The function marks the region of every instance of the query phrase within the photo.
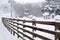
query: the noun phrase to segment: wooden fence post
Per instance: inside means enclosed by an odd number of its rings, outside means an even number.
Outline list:
[[[17,38],[19,38],[19,35],[17,34]],[[18,27],[17,27],[17,30],[20,28]],[[17,22],[19,22],[18,19]],[[19,24],[16,25],[19,26]],[[18,31],[16,32],[19,33]]]

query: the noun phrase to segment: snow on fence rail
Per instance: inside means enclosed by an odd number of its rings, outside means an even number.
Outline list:
[[[55,36],[55,40],[60,40],[60,32],[56,32],[57,29],[60,30],[60,23],[56,22],[43,21],[39,21],[31,20],[24,20],[12,18],[2,18],[2,21],[5,26],[9,31],[10,32],[12,32],[10,33],[14,35],[17,34],[17,37],[22,39],[23,40],[27,40],[23,37],[26,37],[31,40],[35,40],[36,39],[33,39],[37,37],[42,39],[45,40],[52,40],[52,39],[45,37],[39,34],[34,33],[34,31],[36,31],[37,30],[51,34],[53,34]],[[36,26],[37,23],[40,24],[53,25],[54,25],[55,29],[55,31],[51,31],[46,29],[43,29],[35,27],[33,26]],[[28,30],[24,29],[25,28],[27,27],[30,28],[33,30],[33,32],[32,32]],[[23,24],[27,22],[30,23],[32,23],[32,26]],[[34,37],[27,36],[29,35],[23,34],[26,32],[32,35]],[[21,25],[22,27],[22,28],[19,26],[17,25]],[[20,21],[24,23],[19,23]],[[19,31],[21,30],[24,32]],[[15,24],[16,24],[16,25],[15,26]],[[21,34],[21,35],[20,36],[20,34]],[[22,35],[24,36],[21,36]],[[20,29],[20,30],[19,30],[19,29]]]

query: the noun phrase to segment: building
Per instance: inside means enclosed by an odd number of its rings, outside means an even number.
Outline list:
[[[49,19],[49,12],[44,12],[43,17],[45,19]]]

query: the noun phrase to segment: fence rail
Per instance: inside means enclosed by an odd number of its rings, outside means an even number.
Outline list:
[[[19,36],[22,40],[26,40],[23,38],[26,37],[31,40],[35,40],[34,37],[37,37],[42,39],[45,40],[52,40],[52,39],[45,37],[39,34],[34,33],[34,31],[38,30],[44,32],[51,34],[53,34],[55,36],[55,40],[60,40],[60,32],[56,32],[57,29],[60,30],[60,23],[56,22],[43,21],[30,20],[24,20],[12,18],[2,18],[2,21],[5,26],[9,31],[10,33],[11,31],[11,34],[15,35],[16,34],[19,39]],[[51,31],[46,29],[42,29],[37,27],[35,27],[37,23],[40,24],[50,25],[54,25],[55,29],[55,31]],[[31,28],[33,32],[32,32],[28,30],[24,29],[26,27]],[[32,26],[23,24],[27,22],[30,23],[32,23]],[[25,31],[26,32],[32,35],[33,37],[27,36],[29,35],[24,34]],[[20,25],[24,28],[22,28],[19,26],[17,25]],[[23,32],[19,31],[19,29],[23,31]],[[21,36],[22,34],[23,36],[24,37]],[[23,23],[18,23],[21,22]],[[15,26],[15,24],[16,24],[16,25]],[[33,27],[33,25],[34,25],[34,26]],[[21,35],[20,36],[20,34],[21,34]]]

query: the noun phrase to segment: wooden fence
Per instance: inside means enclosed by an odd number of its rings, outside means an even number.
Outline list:
[[[43,32],[51,34],[55,36],[55,40],[60,40],[60,32],[56,32],[57,29],[60,30],[60,23],[57,22],[49,22],[49,21],[36,21],[36,20],[21,20],[21,19],[15,19],[15,18],[2,18],[2,21],[5,26],[9,30],[9,32],[11,32],[11,34],[15,35],[16,34],[18,38],[21,38],[22,40],[25,40],[24,37],[27,37],[28,39],[30,39],[30,40],[35,40],[34,37],[37,37],[43,39],[43,40],[53,40],[43,36],[39,34],[34,33],[34,31],[38,30]],[[37,27],[33,27],[36,26],[36,25],[38,23],[38,24],[45,24],[45,25],[54,25],[55,28],[55,31],[51,31],[46,29],[42,29]],[[26,32],[34,36],[33,37],[28,36],[28,35],[24,34],[24,32]],[[33,32],[30,31],[29,30],[24,29],[26,27],[33,29]],[[32,23],[32,26],[29,25],[25,25],[24,23],[28,22],[28,23]],[[19,31],[18,29],[22,30],[23,32]],[[19,23],[20,21],[23,22],[23,24],[22,23]],[[20,27],[20,26],[17,25],[21,25],[23,28]],[[24,37],[20,36],[23,35]],[[15,23],[16,25],[14,25]],[[33,25],[35,25],[33,26]],[[20,34],[22,34],[20,35]],[[15,21],[16,21],[16,22]]]

